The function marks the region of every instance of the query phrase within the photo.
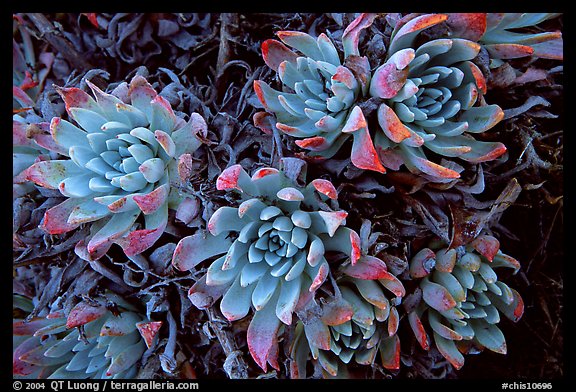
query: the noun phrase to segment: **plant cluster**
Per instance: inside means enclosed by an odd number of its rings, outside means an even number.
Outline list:
[[[498,130],[513,115],[491,99],[492,77],[505,66],[517,76],[527,72],[521,59],[562,61],[562,34],[538,27],[560,14],[436,14],[355,14],[339,34],[281,30],[257,48],[265,64],[240,91],[244,95],[252,91],[249,107],[236,107],[237,116],[249,110],[252,134],[242,134],[229,118],[203,109],[198,89],[187,89],[173,72],[165,70],[172,82],[164,87],[141,68],[125,80],[105,86],[97,72],[74,86],[67,82],[53,86],[52,100],[38,93],[56,58],[51,52],[43,52],[38,67],[22,17],[15,18],[13,98],[13,199],[49,200],[38,208],[37,225],[42,235],[67,237],[76,261],[66,268],[83,276],[85,266],[99,277],[83,292],[79,285],[66,304],[49,304],[55,289],[36,285],[37,294],[19,285],[15,301],[13,375],[36,378],[134,378],[161,338],[165,353],[157,363],[166,374],[190,374],[173,353],[185,351],[185,343],[175,350],[179,327],[190,327],[184,317],[175,321],[176,312],[205,312],[213,325],[216,311],[235,332],[234,342],[246,342],[251,359],[265,373],[270,365],[279,377],[357,377],[364,368],[379,369],[384,375],[399,375],[411,354],[432,358],[438,352],[455,369],[463,368],[465,355],[486,349],[505,355],[507,348],[500,315],[517,322],[525,312],[521,294],[505,282],[523,268],[518,260],[501,252],[496,226],[504,208],[518,196],[514,183],[491,205],[473,198],[485,190],[484,173],[507,160],[507,147]],[[102,56],[116,56],[129,64],[143,62],[164,50],[178,53],[201,45],[189,31],[205,35],[210,26],[211,15],[163,14],[154,18],[136,17],[121,42],[112,42],[126,14],[82,14],[90,22],[79,42]],[[135,288],[147,295],[146,311],[121,298]],[[58,285],[70,284],[72,273],[61,269]],[[181,76],[190,57],[178,54]],[[106,280],[106,295],[98,297],[97,285]],[[249,152],[249,144],[262,141],[260,152]],[[166,288],[180,280],[188,282],[173,292]],[[227,71],[218,55],[219,78]],[[172,294],[180,299],[178,307],[166,298]],[[221,20],[221,41],[229,27]],[[169,36],[166,48],[155,41]],[[226,346],[228,370],[232,355]],[[43,102],[41,115],[33,111]],[[152,314],[167,321],[152,321]],[[145,39],[134,33],[142,28]],[[217,82],[213,94],[223,87]]]

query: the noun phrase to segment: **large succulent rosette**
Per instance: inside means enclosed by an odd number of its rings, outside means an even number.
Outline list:
[[[408,320],[422,348],[428,350],[431,344],[429,334],[440,353],[458,370],[464,363],[463,353],[476,352],[485,348],[498,353],[506,354],[506,340],[498,325],[501,313],[514,322],[520,319],[524,310],[523,301],[519,293],[500,280],[495,270],[502,267],[512,268],[515,274],[521,267],[517,260],[501,252],[498,240],[490,235],[481,234],[468,245],[452,249],[445,247],[433,248],[424,248],[413,257],[410,263],[410,277],[419,280],[422,299],[408,314]]]
[[[320,205],[328,206],[323,202],[337,199],[336,189],[329,181],[321,179],[314,180],[304,187],[298,185],[281,171],[273,168],[260,168],[250,177],[240,165],[233,165],[222,172],[216,183],[218,190],[234,190],[240,192],[240,203],[238,207],[221,207],[211,217],[207,226],[208,232],[200,232],[181,240],[174,251],[173,264],[176,268],[183,271],[192,269],[199,263],[214,256],[219,257],[209,265],[206,274],[190,289],[189,298],[199,308],[209,307],[222,296],[219,309],[230,322],[245,317],[253,307],[255,312],[248,329],[248,343],[251,354],[260,367],[266,369],[267,362],[277,369],[277,334],[282,323],[290,326],[296,306],[311,295],[327,278],[330,267],[325,256],[328,251],[341,252],[349,256],[354,264],[360,256],[359,238],[356,232],[343,226],[348,213],[338,210],[321,210]]]
[[[504,114],[498,105],[486,105],[481,97],[488,91],[485,78],[480,69],[473,63],[481,48],[478,43],[462,38],[452,38],[422,39],[422,32],[448,20],[449,14],[426,14],[415,17],[412,13],[399,21],[393,30],[385,62],[374,71],[369,90],[371,96],[383,100],[377,110],[377,117],[380,128],[375,133],[374,144],[385,167],[396,170],[403,164],[410,170],[440,183],[459,177],[457,172],[428,158],[425,149],[445,158],[459,158],[468,162],[477,163],[496,159],[507,150],[502,143],[476,140],[474,135],[484,133],[502,120]]]
[[[363,255],[354,265],[348,264],[340,269],[341,277],[337,284],[337,295],[330,301],[331,307],[339,309],[338,318],[323,317],[325,328],[319,328],[317,324],[308,322],[297,324],[294,342],[291,348],[291,355],[295,362],[295,373],[301,378],[305,373],[308,351],[316,359],[324,371],[331,377],[346,377],[346,365],[353,359],[359,365],[370,365],[374,363],[378,354],[380,354],[380,362],[386,369],[400,369],[400,338],[396,335],[400,319],[397,307],[405,294],[405,289],[401,281],[388,271],[386,264],[376,257]]]
[[[333,42],[323,33],[316,38],[305,33],[293,31],[280,31],[276,33],[282,42],[271,39],[262,42],[262,52],[265,63],[277,73],[282,83],[282,91],[275,90],[261,80],[254,81],[254,89],[260,101],[268,113],[273,113],[273,119],[269,114],[262,112],[257,113],[254,118],[256,125],[266,132],[270,132],[273,127],[297,139],[295,143],[304,149],[311,151],[311,155],[324,158],[331,158],[349,137],[353,135],[352,161],[357,167],[379,171],[385,171],[376,156],[367,127],[361,125],[366,123],[358,102],[367,93],[369,77],[369,64],[367,58],[358,56],[357,44],[360,32],[372,22],[374,16],[367,16],[352,23],[345,31],[342,39],[345,51],[343,62]]]
[[[65,103],[68,115],[77,125],[62,118],[53,118],[50,125],[50,137],[35,140],[44,147],[61,155],[63,159],[49,160],[35,163],[26,172],[27,179],[43,187],[59,190],[67,200],[45,212],[42,229],[51,234],[61,234],[72,230],[85,223],[91,223],[91,236],[77,246],[77,254],[86,259],[96,259],[104,255],[113,243],[119,244],[127,255],[137,254],[151,247],[164,231],[168,220],[168,208],[177,208],[180,199],[174,186],[179,184],[178,159],[195,151],[201,144],[195,133],[206,124],[198,114],[193,114],[188,122],[176,115],[166,100],[141,76],[135,76],[129,84],[121,83],[111,95],[87,81],[96,99],[79,88],[57,88]],[[143,228],[135,229],[140,223],[136,220],[143,214]]]
[[[53,311],[45,317],[35,317],[28,321],[17,319],[13,321],[13,375],[17,378],[25,378],[42,379],[46,378],[69,379],[73,378],[94,379],[112,378],[119,379],[133,378],[137,375],[138,364],[145,350],[151,346],[162,323],[148,321],[131,306],[118,298],[114,301],[119,305],[117,315],[98,303],[79,302],[66,317],[62,311]]]

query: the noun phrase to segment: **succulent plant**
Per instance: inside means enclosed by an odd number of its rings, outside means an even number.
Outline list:
[[[56,88],[64,100],[69,117],[78,125],[59,117],[53,118],[50,125],[50,137],[41,140],[42,146],[65,157],[38,162],[26,170],[26,178],[40,186],[58,190],[68,199],[45,212],[42,229],[51,234],[61,234],[72,230],[84,223],[91,223],[91,237],[77,245],[76,251],[82,257],[89,260],[100,258],[115,243],[119,244],[127,255],[137,254],[151,247],[164,231],[168,220],[168,208],[177,209],[182,199],[175,188],[179,185],[178,160],[189,156],[202,144],[195,135],[198,130],[207,126],[201,116],[193,112],[188,122],[176,116],[169,104],[143,77],[136,75],[129,84],[125,82],[119,85],[112,94],[105,93],[91,82],[87,81],[96,99],[79,88]],[[144,216],[143,228],[133,230],[142,212]]]
[[[460,369],[464,364],[464,357],[461,353],[476,352],[485,348],[504,355],[507,349],[504,335],[498,327],[501,313],[516,323],[521,317],[524,310],[523,300],[518,292],[499,279],[495,269],[503,267],[513,268],[515,274],[520,268],[519,261],[501,252],[499,242],[495,237],[482,233],[467,245],[451,248],[443,246],[423,249],[414,256],[410,263],[410,276],[414,279],[419,279],[422,300],[408,314],[408,320],[422,348],[429,349],[431,343],[424,322],[430,327],[433,342],[442,355],[456,368]]]
[[[109,378],[134,378],[137,373],[137,365],[146,349],[154,343],[154,339],[162,323],[149,321],[137,312],[135,308],[118,297],[113,300],[117,306],[114,312],[97,303],[82,301],[75,305],[66,317],[62,311],[53,311],[45,317],[35,317],[30,320],[15,319],[13,323],[13,374],[15,378],[34,378],[38,379],[49,378],[65,379],[74,378],[94,379]]]
[[[501,142],[487,142],[476,140],[473,135],[485,132],[499,122],[505,115],[499,106],[483,104],[482,96],[487,92],[485,79],[481,71],[473,62],[481,48],[478,43],[462,38],[443,38],[429,39],[419,45],[419,34],[424,31],[448,20],[449,14],[426,14],[415,17],[411,14],[400,20],[393,30],[385,62],[374,71],[370,85],[370,96],[383,99],[377,110],[377,116],[381,131],[376,133],[374,143],[384,166],[397,170],[403,163],[412,172],[420,173],[432,180],[441,182],[460,177],[456,171],[427,159],[423,147],[443,157],[452,158],[457,157],[468,162],[475,163],[496,159],[507,150]]]
[[[530,29],[547,20],[557,17],[562,14],[554,13],[488,13],[485,17],[486,29],[479,42],[486,48],[491,58],[490,66],[495,67],[501,64],[503,60],[532,56],[541,58],[563,60],[563,46],[562,33],[558,31],[544,31],[540,29],[535,32],[530,31]]]
[[[265,63],[279,75],[284,91],[277,91],[261,80],[255,80],[254,85],[255,91],[264,108],[275,115],[275,119],[269,119],[267,114],[263,112],[257,113],[254,118],[256,125],[265,130],[268,126],[267,122],[272,121],[272,125],[284,133],[301,140],[296,140],[296,145],[313,152],[312,155],[327,158],[332,157],[349,137],[353,136],[351,159],[356,166],[381,172],[385,171],[376,156],[367,126],[359,127],[360,122],[366,123],[362,111],[358,105],[359,100],[368,92],[369,65],[367,58],[358,56],[357,44],[358,36],[362,29],[371,23],[373,16],[359,18],[346,29],[342,39],[345,51],[343,62],[333,42],[323,33],[316,38],[302,32],[292,31],[280,31],[276,33],[282,42],[272,39],[262,42],[262,52]],[[301,53],[293,52],[287,45]]]
[[[376,257],[363,255],[355,265],[347,264],[341,270],[342,276],[338,281],[336,300],[331,301],[331,307],[340,307],[339,315],[349,314],[349,317],[339,317],[336,322],[325,316],[323,320],[327,326],[320,329],[321,333],[310,331],[318,328],[316,324],[299,322],[296,328],[294,342],[291,348],[291,355],[296,361],[296,374],[301,376],[305,373],[308,351],[312,352],[312,357],[318,361],[324,371],[331,377],[346,377],[346,365],[353,359],[359,365],[372,365],[376,360],[376,356],[380,353],[380,362],[384,368],[397,370],[400,366],[400,338],[396,335],[400,319],[396,306],[400,304],[405,292],[402,282],[389,272],[384,262]],[[392,292],[394,297],[389,296]]]
[[[191,269],[199,263],[214,256],[220,256],[208,266],[207,272],[189,291],[190,300],[199,308],[211,306],[221,295],[220,310],[230,322],[245,317],[253,306],[255,312],[248,329],[248,346],[253,357],[261,368],[266,369],[267,362],[278,369],[276,345],[278,331],[282,323],[290,326],[296,306],[314,292],[328,276],[329,268],[325,253],[331,251],[345,253],[355,263],[359,257],[359,238],[356,232],[344,226],[347,213],[339,210],[322,210],[320,205],[327,206],[323,201],[336,201],[337,193],[332,183],[323,179],[316,179],[303,187],[277,169],[266,167],[258,169],[251,177],[240,165],[233,165],[224,170],[217,179],[216,186],[219,190],[233,190],[239,192],[241,202],[238,207],[223,206],[211,216],[207,226],[208,232],[199,232],[180,241],[175,249],[172,262],[176,268],[183,271]]]
[[[255,81],[254,88],[265,109],[275,115],[275,119],[262,112],[255,115],[255,124],[265,131],[275,127],[286,134],[302,139],[295,142],[301,147],[311,150],[311,156],[332,157],[352,133],[353,139],[351,157],[352,163],[359,168],[383,172],[387,168],[398,170],[403,164],[411,171],[437,182],[450,181],[461,176],[458,172],[427,159],[423,147],[447,159],[457,157],[474,164],[495,159],[507,150],[502,143],[475,140],[472,135],[481,133],[491,128],[503,118],[504,114],[498,105],[486,105],[481,97],[486,93],[486,81],[480,69],[472,61],[480,52],[481,44],[462,38],[436,38],[421,42],[420,33],[449,19],[447,14],[408,15],[399,21],[393,31],[386,57],[371,75],[368,58],[359,56],[358,44],[361,31],[372,24],[376,14],[361,14],[346,29],[342,38],[344,53],[343,66],[334,46],[324,34],[315,39],[304,33],[282,31],[277,33],[283,42],[304,54],[299,56],[281,42],[267,39],[262,45],[263,56],[267,65],[278,73],[286,92],[276,91],[261,81]],[[372,112],[376,115],[377,128],[372,134],[369,130]]]

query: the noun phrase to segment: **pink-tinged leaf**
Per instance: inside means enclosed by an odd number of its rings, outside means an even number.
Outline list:
[[[109,311],[103,306],[94,306],[89,304],[85,302],[79,302],[70,312],[67,318],[66,324],[66,328],[71,329],[79,326],[84,325],[101,317]]]
[[[157,130],[153,132],[156,140],[167,154],[168,156],[173,157],[175,153],[176,149],[176,146],[174,142],[170,136],[165,132],[161,130]]]
[[[330,251],[341,252],[350,256],[351,264],[354,265],[361,258],[361,241],[359,236],[355,231],[345,227],[341,227],[335,234],[333,237],[329,237],[323,238],[322,242],[326,251]]]
[[[33,139],[27,137],[27,132],[28,124],[24,122],[13,120],[13,146],[25,146],[34,147],[34,143]]]
[[[191,154],[186,153],[181,155],[178,159],[177,166],[177,170],[179,178],[182,183],[186,183],[187,181],[191,179],[193,172],[193,159]]]
[[[432,250],[428,248],[424,248],[417,253],[410,261],[409,273],[412,278],[422,278],[430,274],[436,263],[436,255]]]
[[[254,91],[259,100],[266,110],[274,112],[282,110],[283,108],[277,99],[278,93],[267,84],[260,80],[255,80],[253,84]]]
[[[386,278],[390,277],[386,264],[378,258],[368,255],[360,257],[358,261],[354,265],[350,264],[342,269],[343,273],[354,278],[368,280],[372,280]]]
[[[512,294],[513,292],[514,299],[511,305],[512,305],[512,311],[513,312],[509,313],[504,314],[510,319],[515,322],[517,322],[522,316],[524,312],[524,302],[522,298],[518,292],[514,289],[511,288]]]
[[[351,230],[350,233],[349,240],[350,238],[351,249],[350,257],[351,261],[351,264],[354,265],[357,263],[361,256],[361,241],[359,236],[355,231]]]
[[[485,76],[477,65],[470,61],[466,61],[461,64],[465,71],[469,70],[473,81],[478,89],[483,94],[487,94],[487,84]],[[465,75],[465,81],[467,81]]]
[[[172,131],[176,128],[179,123],[181,124],[184,123],[182,119],[181,123],[174,112],[169,102],[165,98],[158,94],[150,103],[152,110],[152,115],[150,121],[150,129],[153,131],[160,129],[161,130]]]
[[[80,224],[72,224],[68,223],[68,219],[73,210],[88,199],[85,198],[77,199],[71,197],[58,205],[49,209],[45,212],[43,221],[40,228],[50,234],[62,234],[70,231],[78,227]]]
[[[23,90],[27,90],[31,88],[35,87],[39,85],[39,82],[34,80],[30,71],[25,71],[25,76],[19,87]]]
[[[507,149],[505,145],[499,142],[489,142],[475,141],[472,146],[472,150],[468,153],[461,155],[460,158],[472,163],[476,163],[487,162],[494,160],[506,153]]]
[[[494,44],[484,45],[491,57],[502,59],[512,59],[530,56],[534,53],[534,49],[531,46],[518,44],[506,43],[500,44]]]
[[[276,315],[275,306],[278,295],[278,293],[269,301],[267,305],[255,313],[248,327],[247,334],[247,342],[251,355],[260,368],[265,372],[267,371],[267,363],[276,363],[277,359],[273,357],[279,352],[274,348],[278,343],[278,339],[277,335],[281,322]]]
[[[460,174],[453,170],[437,164],[415,154],[410,147],[406,147],[402,149],[402,151],[405,158],[404,164],[413,172],[420,172],[441,179],[453,179],[460,178]]]
[[[446,22],[451,30],[452,34],[451,36],[470,40],[476,42],[480,40],[486,31],[487,23],[487,17],[486,13],[450,13]]]
[[[57,153],[64,156],[68,156],[69,150],[56,142],[51,135],[43,134],[33,134],[33,138],[37,145],[42,147],[46,149]]]
[[[492,261],[492,267],[495,268],[500,267],[504,267],[513,268],[515,274],[521,267],[520,262],[511,256],[505,254],[501,252],[497,252]]]
[[[332,76],[332,80],[340,82],[350,89],[354,89],[359,85],[353,73],[347,68],[343,66],[338,66],[336,69],[336,73]]]
[[[389,337],[382,340],[380,344],[380,348],[381,362],[383,367],[390,370],[396,370],[400,368],[400,352],[401,354],[400,338],[396,335],[394,335]]]
[[[206,275],[204,275],[189,289],[188,293],[188,297],[191,302],[195,306],[199,309],[206,309],[210,307],[228,290],[229,284],[220,285],[216,286],[210,286],[206,284]]]
[[[387,171],[380,161],[377,153],[367,128],[363,128],[353,134],[353,142],[351,158],[352,163],[357,167],[361,169],[370,170],[382,173]]]
[[[351,55],[359,55],[358,47],[360,35],[364,29],[370,27],[377,15],[376,13],[363,13],[349,24],[345,30],[342,36],[342,41],[346,58]]]
[[[397,308],[395,306],[391,307],[390,312],[388,318],[388,324],[387,329],[388,333],[390,336],[395,335],[397,331],[399,326],[400,318]]]
[[[323,304],[322,308],[322,312],[321,321],[325,324],[329,326],[339,325],[343,323],[352,319],[354,312],[352,305],[345,300],[341,296],[330,298],[327,302]]]
[[[27,376],[32,374],[39,369],[36,365],[26,362],[20,358],[25,355],[25,354],[37,348],[39,343],[38,339],[34,338],[29,338],[16,347],[13,352],[13,375],[23,376]]]
[[[31,181],[40,186],[51,189],[58,189],[59,184],[67,178],[82,174],[82,170],[71,160],[52,160],[46,161],[37,162],[25,171],[27,180]]]
[[[319,136],[314,136],[316,137],[307,138],[300,140],[296,140],[295,143],[300,147],[312,151],[323,151],[329,148],[330,146],[325,137]]]
[[[363,169],[372,170],[383,173],[386,171],[380,162],[368,130],[368,125],[362,111],[359,106],[355,106],[352,110],[342,130],[343,133],[353,133],[353,143],[351,157],[352,163],[357,167]]]
[[[458,350],[454,341],[446,339],[442,337],[436,333],[434,333],[434,339],[436,346],[440,352],[457,370],[461,368],[464,364],[464,358],[462,354]]]
[[[405,287],[399,279],[390,273],[389,275],[380,279],[379,278],[379,282],[390,291],[397,297],[403,297],[406,293]]]
[[[441,272],[445,272],[449,273],[452,272],[457,260],[458,256],[456,249],[441,249],[436,252],[436,260],[435,269]]]
[[[327,277],[329,272],[329,267],[326,261],[319,267],[317,275],[313,278],[312,284],[310,285],[309,292],[313,292],[323,284]]]
[[[66,109],[70,117],[74,118],[70,111],[71,108],[81,108],[86,109],[100,113],[101,111],[97,103],[89,94],[82,90],[74,87],[66,88],[55,86],[55,88],[58,93],[62,98],[64,100]]]
[[[252,181],[263,178],[269,175],[276,175],[280,173],[277,169],[271,168],[261,168],[254,172],[255,173],[251,176]]]
[[[495,237],[488,235],[480,235],[476,239],[472,241],[471,246],[479,253],[485,257],[488,261],[492,262],[500,247],[500,243]]]
[[[287,187],[282,189],[277,192],[277,197],[282,200],[289,201],[300,201],[304,200],[304,196],[300,191],[296,189],[291,187]]]
[[[162,321],[157,321],[153,322],[140,322],[136,324],[136,326],[145,343],[147,348],[151,348],[158,333],[162,325]]]
[[[413,19],[403,24],[401,20],[397,25],[393,33],[389,47],[389,53],[394,53],[404,48],[411,47],[413,42],[418,34],[423,30],[436,25],[445,21],[448,19],[448,15],[442,14],[427,14],[413,18],[412,17],[414,16],[407,15]],[[402,26],[399,29],[398,26]]]
[[[221,173],[217,179],[216,184],[216,188],[219,190],[235,189],[242,190],[238,186],[238,179],[242,172],[247,176],[246,172],[244,170],[241,165],[237,164],[227,168]]]
[[[399,143],[411,136],[411,132],[402,122],[395,113],[390,107],[383,103],[379,107],[377,112],[377,116],[380,127],[389,139],[396,143]]]
[[[374,97],[389,99],[395,97],[405,84],[407,80],[409,69],[408,67],[399,70],[393,62],[388,62],[377,68],[373,75],[370,85],[370,95]],[[414,56],[414,52],[412,49],[412,59]]]
[[[31,108],[35,105],[35,103],[28,95],[24,90],[17,86],[13,86],[13,99],[16,99],[22,107],[26,107]]]
[[[408,320],[412,330],[414,332],[416,339],[420,345],[425,351],[430,349],[428,337],[421,321],[417,314],[414,312],[409,312],[408,315]]]
[[[332,237],[336,231],[342,224],[348,215],[348,213],[344,211],[327,212],[325,211],[318,211],[318,213],[325,223],[327,232],[330,237]]]
[[[15,336],[32,336],[38,330],[54,323],[54,322],[50,320],[43,317],[34,317],[29,321],[21,320],[17,321],[13,321],[12,334]]]
[[[178,206],[176,212],[176,219],[187,225],[191,223],[194,218],[200,213],[201,208],[201,204],[199,199],[194,196],[190,197],[186,197]]]
[[[306,57],[310,57],[314,60],[324,60],[324,57],[319,48],[315,38],[308,34],[303,32],[297,31],[279,31],[275,33],[281,41],[304,54]]]
[[[558,38],[549,41],[533,44],[531,45],[534,50],[533,55],[535,57],[563,61],[563,51],[564,47],[562,38],[561,33],[558,33]]]
[[[168,184],[163,184],[152,191],[146,194],[142,195],[137,195],[133,197],[134,201],[142,211],[146,215],[150,214],[158,210],[161,206],[165,204],[169,193],[170,188]]]
[[[174,251],[172,261],[172,265],[177,269],[181,271],[187,271],[192,269],[199,263],[211,257],[226,253],[232,244],[232,242],[225,233],[218,236],[214,236],[205,232],[199,232],[193,235],[185,237],[179,241]]]
[[[263,42],[261,47],[262,51],[262,55],[265,63],[273,70],[277,72],[280,64],[285,61],[289,61],[291,63],[295,63],[298,55],[291,50],[282,43],[276,40],[272,39],[268,39]]]
[[[151,247],[161,236],[164,232],[168,222],[168,208],[166,203],[152,214],[145,217],[146,223],[146,228],[130,232],[126,237],[120,238],[114,241],[120,245],[127,256],[132,256],[143,252]]]
[[[113,242],[119,238],[132,228],[132,226],[140,214],[140,211],[132,211],[123,213],[113,214],[106,224],[97,232],[94,235],[87,244],[86,249],[90,257],[90,260],[94,260],[103,256],[111,246]]]
[[[260,112],[256,112],[253,116],[253,124],[263,132],[272,136],[274,127],[275,127],[276,121],[275,117],[271,114],[267,112],[262,111]]]
[[[453,297],[451,295],[446,288],[436,283],[432,282],[426,278],[424,278],[419,286],[422,288],[422,297],[427,304],[433,308],[439,311],[446,311],[454,308],[457,304]]]
[[[336,200],[338,197],[337,191],[333,184],[329,181],[324,179],[316,179],[312,181],[311,182],[312,186],[319,192],[327,196],[331,199]]]

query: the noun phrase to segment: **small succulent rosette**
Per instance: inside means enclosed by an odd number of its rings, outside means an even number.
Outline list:
[[[436,182],[446,182],[460,177],[459,173],[442,163],[434,162],[427,157],[425,149],[445,159],[457,158],[472,163],[491,161],[505,153],[506,149],[502,143],[476,140],[475,136],[489,130],[502,120],[504,113],[498,105],[484,103],[483,96],[487,91],[486,80],[480,69],[473,61],[480,52],[481,45],[469,39],[453,37],[449,38],[440,37],[423,39],[422,33],[449,20],[450,14],[428,14],[420,15],[410,14],[398,21],[392,33],[386,59],[373,73],[369,90],[371,97],[383,99],[377,110],[378,129],[374,138],[374,144],[385,167],[397,170],[403,164],[411,171]]]
[[[495,68],[507,60],[532,56],[532,57],[557,60],[563,60],[563,40],[561,31],[548,31],[538,26],[545,21],[562,15],[557,13],[488,13],[484,17],[485,30],[478,42],[486,48],[490,56],[490,67]]]
[[[331,312],[324,311],[319,325],[308,320],[298,323],[290,353],[293,360],[292,374],[300,377],[304,376],[309,352],[320,365],[328,377],[349,377],[347,366],[353,358],[358,365],[370,365],[377,361],[377,354],[381,355],[379,363],[386,369],[397,370],[400,366],[400,340],[397,334],[400,318],[397,308],[406,292],[400,280],[388,271],[386,264],[380,258],[364,255],[354,265],[349,264],[340,269],[341,277],[338,281],[335,296],[329,301]]]
[[[410,276],[414,279],[418,279],[421,292],[421,299],[408,313],[408,321],[421,347],[428,351],[432,342],[443,356],[458,370],[464,365],[464,354],[480,352],[485,348],[498,353],[505,354],[507,349],[504,335],[498,327],[501,314],[515,322],[521,318],[524,310],[523,300],[517,291],[498,279],[496,269],[504,267],[512,268],[515,274],[521,267],[517,260],[501,252],[499,242],[495,237],[482,233],[469,244],[452,249],[447,247],[424,248],[414,256],[410,262]]]
[[[368,16],[352,23],[345,31],[342,39],[345,51],[343,58],[329,37],[323,33],[316,38],[302,32],[292,31],[280,31],[276,34],[282,42],[272,39],[262,42],[262,52],[265,63],[277,73],[282,83],[282,91],[275,90],[262,80],[256,80],[253,85],[257,96],[267,112],[258,112],[254,117],[255,124],[265,132],[271,132],[275,128],[288,135],[298,139],[294,142],[304,149],[311,151],[310,155],[323,158],[331,158],[352,134],[353,140],[351,159],[356,166],[381,172],[385,171],[376,156],[362,111],[358,105],[361,98],[367,93],[370,67],[367,58],[358,56],[357,44],[360,32],[369,25],[374,17]]]
[[[20,378],[44,379],[48,378],[63,379],[104,379],[109,378],[120,379],[135,378],[143,353],[155,343],[155,338],[163,322],[150,321],[138,313],[134,307],[116,296],[114,302],[119,306],[113,312],[101,304],[83,301],[78,303],[66,317],[62,311],[53,311],[45,317],[35,317],[30,320],[13,320],[13,377]]]
[[[319,178],[302,187],[279,170],[266,167],[258,169],[251,176],[239,165],[233,165],[223,171],[216,181],[217,190],[238,191],[241,203],[236,207],[225,206],[218,209],[209,220],[206,232],[202,231],[181,240],[175,249],[172,262],[175,268],[184,271],[194,268],[197,264],[214,256],[219,257],[208,266],[207,273],[189,290],[189,297],[197,308],[207,308],[221,297],[220,308],[224,316],[230,321],[238,320],[246,316],[253,307],[255,312],[247,332],[249,350],[259,366],[265,370],[268,362],[278,370],[277,336],[281,324],[290,325],[297,305],[316,291],[328,276],[330,267],[325,256],[328,251],[345,253],[355,263],[360,255],[358,233],[344,226],[347,213],[339,210],[322,210],[321,205],[327,208],[326,201],[336,202],[337,192],[331,182]]]
[[[69,116],[76,124],[59,117],[52,118],[49,137],[34,140],[47,149],[60,154],[62,158],[37,162],[26,170],[26,178],[42,187],[59,190],[66,200],[46,212],[41,226],[48,234],[59,234],[71,231],[83,224],[90,223],[91,236],[76,246],[77,254],[87,260],[97,259],[106,253],[113,243],[119,244],[127,255],[138,254],[151,247],[163,233],[168,221],[168,208],[177,209],[183,200],[176,190],[181,182],[178,169],[180,160],[189,156],[202,144],[196,134],[206,129],[206,122],[195,112],[187,122],[175,114],[167,100],[160,96],[142,76],[136,75],[129,84],[123,82],[109,95],[87,80],[95,98],[78,88],[56,88],[64,101]]]

